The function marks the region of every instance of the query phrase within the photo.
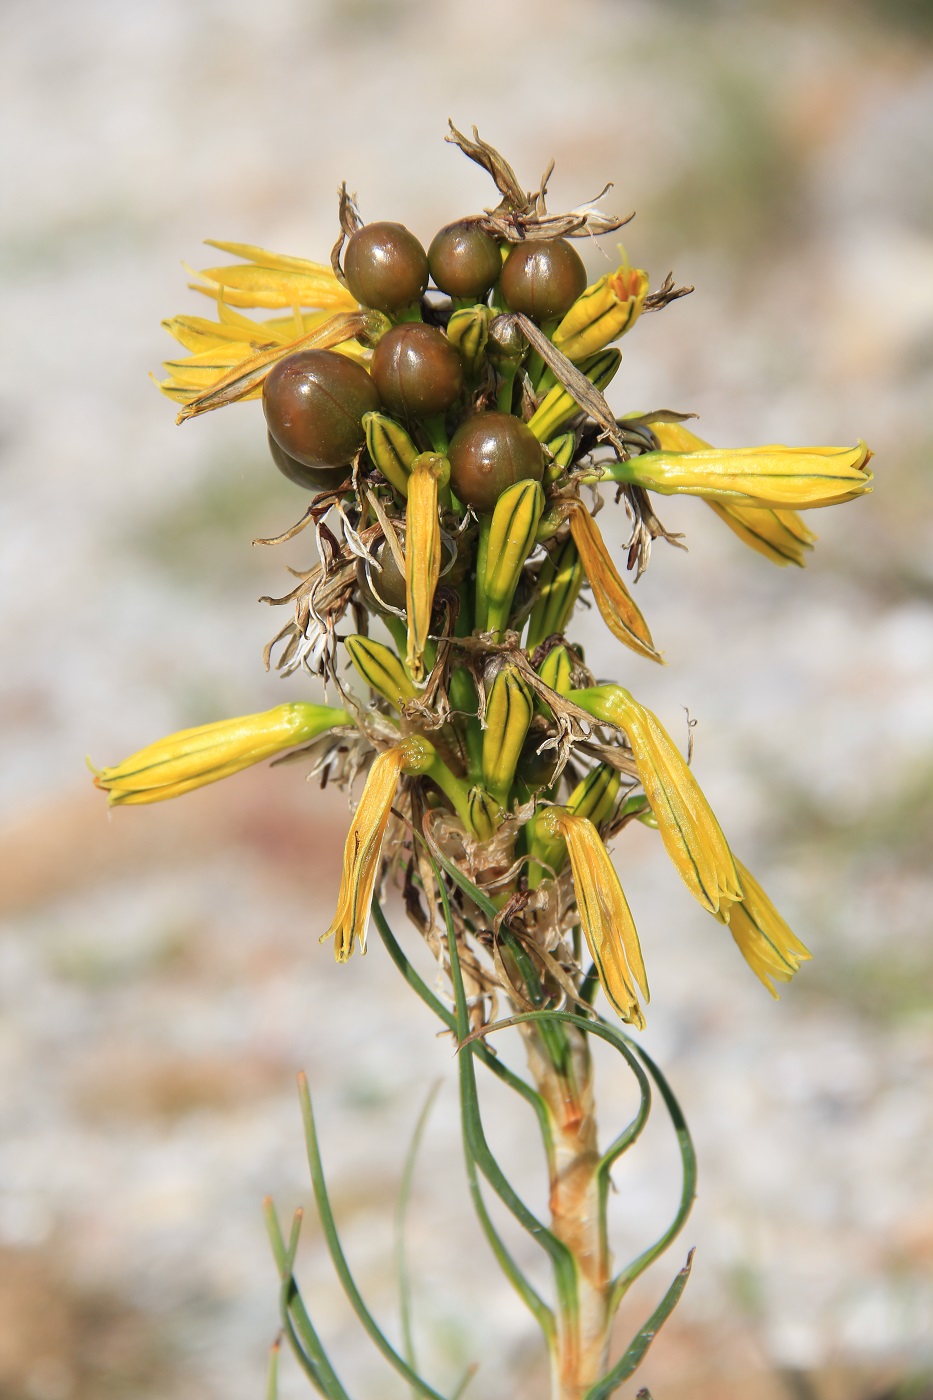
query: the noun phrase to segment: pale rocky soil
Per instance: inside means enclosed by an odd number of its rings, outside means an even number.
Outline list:
[[[368,216],[402,219],[421,235],[490,198],[485,178],[440,141],[448,114],[499,143],[530,183],[555,155],[554,205],[578,203],[613,178],[615,206],[639,211],[625,238],[634,261],[698,284],[697,294],[637,328],[614,392],[619,407],[696,409],[706,436],[720,443],[869,441],[877,452],[875,494],[813,521],[822,538],[809,569],[790,575],[747,553],[698,501],[664,505],[664,522],[689,533],[690,555],[660,548],[637,594],[670,665],[650,672],[583,627],[594,669],[625,681],[680,734],[685,704],[698,721],[696,769],[730,837],[816,954],[795,985],[773,1006],[721,931],[693,907],[647,831],[620,845],[619,865],[643,935],[653,994],[647,1042],[680,1093],[700,1149],[701,1193],[687,1232],[625,1313],[634,1331],[695,1242],[696,1270],[678,1314],[639,1375],[659,1400],[871,1400],[922,1395],[933,1364],[931,785],[933,770],[933,549],[930,402],[933,355],[933,51],[926,7],[646,5],[620,0],[400,3],[8,0],[3,9],[5,175],[0,250],[5,281],[0,476],[3,511],[2,836],[0,1243],[0,1396],[5,1400],[256,1398],[276,1325],[276,1288],[258,1212],[268,1190],[286,1211],[308,1199],[293,1072],[309,1070],[347,1249],[379,1315],[392,1319],[391,1215],[408,1137],[429,1083],[444,1078],[419,1169],[412,1245],[422,1354],[442,1388],[477,1357],[481,1400],[545,1393],[527,1318],[497,1274],[470,1216],[459,1154],[452,1054],[378,948],[340,970],[316,937],[330,919],[346,816],[344,799],[306,787],[298,769],[260,770],[166,807],[107,815],[87,784],[83,754],[105,763],[172,728],[267,706],[305,689],[262,674],[259,652],[275,621],[254,597],[277,590],[303,548],[260,554],[248,542],[290,524],[304,502],[268,465],[255,404],[178,429],[145,376],[169,348],[158,319],[194,304],[178,259],[198,265],[205,234],[325,258],[334,234],[334,188],[346,176]],[[620,1257],[661,1229],[676,1187],[671,1143],[660,1121],[622,1172],[615,1209]],[[310,1223],[301,1262],[315,1311],[355,1395],[398,1395],[352,1326]],[[492,1096],[489,1119],[496,1147],[540,1202],[533,1132]],[[602,1109],[607,1134],[629,1107],[629,1088],[607,1065]],[[309,1393],[286,1365],[282,1397]]]

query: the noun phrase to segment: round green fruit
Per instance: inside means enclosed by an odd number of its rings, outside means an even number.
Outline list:
[[[506,413],[488,412],[477,414],[465,421],[453,436],[448,453],[451,466],[451,487],[458,498],[481,513],[491,513],[501,493],[516,482],[527,479],[542,480],[544,459],[540,444],[523,421]]]
[[[529,241],[513,246],[502,268],[501,289],[504,301],[512,310],[523,313],[539,323],[565,314],[587,286],[587,275],[583,262],[570,244],[561,238],[547,241]]]
[[[377,222],[365,225],[350,237],[344,255],[344,271],[349,290],[362,305],[387,313],[393,313],[419,300],[427,285],[429,272],[427,254],[418,239],[402,225],[390,222]]]
[[[364,443],[365,435],[361,420],[364,413],[378,410],[381,404],[377,388],[367,371],[348,357],[327,350],[306,350],[281,360],[267,376],[263,390],[263,407],[270,435],[288,457],[309,468],[343,467],[351,462]]]
[[[372,377],[383,403],[391,412],[411,419],[429,417],[445,412],[462,393],[464,382],[463,366],[459,354],[441,330],[421,323],[404,323],[392,328],[381,337],[374,352],[371,368]]]
[[[346,467],[308,467],[286,453],[269,432],[268,437],[269,450],[273,461],[281,473],[296,485],[317,491],[334,488],[341,485],[346,476]]]
[[[437,287],[452,297],[478,300],[484,297],[498,279],[502,268],[502,260],[497,242],[471,221],[465,220],[445,226],[435,236],[428,251],[430,273]]]

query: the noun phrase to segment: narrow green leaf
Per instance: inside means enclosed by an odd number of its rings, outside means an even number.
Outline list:
[[[451,1396],[451,1400],[461,1400],[468,1386],[479,1370],[479,1363],[472,1363],[467,1369],[464,1375]]]
[[[493,1189],[517,1221],[548,1255],[554,1271],[555,1285],[563,1308],[573,1314],[577,1305],[577,1287],[575,1263],[567,1246],[539,1221],[517,1194],[499,1166],[486,1141],[479,1106],[475,1078],[473,1046],[469,1045],[467,1054],[459,1055],[463,1130],[468,1159],[472,1157]],[[438,876],[438,883],[448,934],[448,947],[457,1013],[457,1029],[461,1043],[469,1034],[468,1014],[455,932],[445,886]],[[547,1337],[552,1336],[553,1314],[539,1298],[534,1314]]]
[[[438,1080],[431,1086],[416,1123],[404,1165],[396,1213],[396,1258],[404,1357],[410,1367],[416,1370],[416,1363],[411,1320],[411,1294],[405,1240],[408,1207],[417,1157],[430,1113],[443,1081]]]
[[[270,1349],[270,1353],[265,1396],[265,1400],[278,1400],[278,1364],[281,1344],[278,1338]]]
[[[641,1046],[632,1044],[660,1091],[674,1128],[681,1156],[682,1174],[682,1186],[681,1197],[677,1212],[671,1224],[655,1243],[622,1270],[614,1281],[610,1298],[610,1311],[614,1312],[628,1288],[667,1248],[679,1233],[688,1218],[696,1193],[697,1167],[696,1154],[683,1112],[668,1082],[659,1067]]]
[[[334,1268],[346,1296],[367,1334],[381,1353],[419,1396],[423,1396],[430,1400],[445,1400],[442,1396],[417,1374],[399,1354],[384,1335],[366,1305],[355,1283],[342,1248],[335,1220],[331,1208],[323,1170],[310,1096],[305,1075],[299,1077],[299,1094],[305,1130],[306,1145],[315,1198],[322,1228]]]
[[[350,1400],[340,1383],[308,1315],[293,1275],[293,1267],[298,1244],[302,1217],[301,1211],[295,1211],[288,1243],[285,1241],[273,1202],[268,1196],[263,1203],[264,1218],[273,1254],[281,1280],[280,1309],[284,1332],[300,1365],[314,1385],[329,1400]]]
[[[659,1305],[632,1341],[620,1361],[598,1382],[587,1391],[584,1400],[607,1400],[636,1370],[658,1332],[673,1310],[682,1295],[691,1271],[694,1252],[691,1248],[685,1265],[679,1272]],[[648,1392],[639,1392],[644,1396]]]

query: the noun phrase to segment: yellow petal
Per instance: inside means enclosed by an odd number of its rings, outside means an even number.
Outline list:
[[[636,928],[618,877],[596,827],[587,818],[574,815],[561,808],[549,808],[540,818],[545,834],[564,838],[569,855],[581,926],[605,993],[623,1020],[643,1030],[645,1023],[638,1001],[636,986],[640,988],[647,1003],[649,996],[645,969]]]
[[[581,501],[576,500],[569,503],[570,528],[584,571],[589,582],[598,608],[607,626],[614,636],[642,656],[661,662],[661,658],[655,648],[645,620],[628,592],[609,555],[596,522]]]
[[[355,313],[341,313],[329,316],[309,331],[289,343],[277,345],[257,351],[222,375],[211,388],[201,393],[186,406],[178,416],[179,423],[202,413],[254,395],[257,390],[261,391],[262,384],[274,365],[287,356],[311,348],[340,349],[346,340],[366,332],[372,320],[373,313],[362,311]]]
[[[215,298],[222,292],[223,299],[230,305],[244,307],[287,308],[301,306],[335,310],[356,308],[357,302],[338,280],[330,267],[304,260],[274,253],[251,245],[207,240],[212,246],[248,260],[244,263],[208,268],[197,273],[208,285],[191,284],[194,290]]]
[[[364,953],[374,889],[381,862],[381,850],[399,778],[405,762],[404,746],[399,746],[380,753],[374,760],[349,830],[345,847],[341,884],[334,921],[321,938],[322,942],[333,936],[335,940],[335,955],[338,962],[345,962],[350,957],[356,939]]]
[[[596,718],[620,727],[629,739],[641,783],[656,820],[667,852],[688,888],[705,908],[717,914],[724,903],[736,903],[743,895],[734,859],[716,818],[685,761],[654,714],[636,702],[623,687],[605,686],[571,692],[570,698]]]
[[[94,777],[95,786],[107,792],[109,805],[135,805],[167,800],[230,775],[285,750],[307,742],[330,729],[351,722],[346,710],[296,701],[275,707],[267,711],[204,725],[174,733],[130,756],[117,766],[99,770]]]
[[[743,899],[726,911],[730,931],[745,960],[774,997],[779,996],[771,978],[788,983],[803,962],[810,959],[810,953],[794,934],[761,887],[744,866],[736,862],[742,885]]]

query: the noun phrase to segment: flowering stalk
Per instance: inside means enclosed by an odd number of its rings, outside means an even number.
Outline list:
[[[686,291],[668,278],[656,292],[628,262],[591,284],[570,239],[613,231],[624,222],[595,209],[550,215],[543,185],[530,196],[494,147],[451,129],[450,139],[494,178],[499,205],[441,228],[427,249],[399,223],[366,223],[343,188],[331,268],[240,244],[215,244],[241,262],[203,270],[194,288],[215,300],[217,319],[177,315],[164,324],[190,355],[168,362],[162,388],[187,418],[261,393],[273,463],[312,499],[288,538],[313,523],[320,552],[285,599],[292,613],[265,653],[285,677],[304,672],[339,688],[342,708],[303,702],[173,735],[94,777],[112,804],[139,804],[178,795],[296,746],[309,745],[313,772],[346,786],[366,774],[346,841],[336,914],[325,932],[341,964],[366,943],[371,916],[392,961],[457,1042],[464,1146],[471,1197],[496,1259],[540,1327],[549,1355],[554,1400],[604,1400],[626,1382],[685,1287],[689,1258],[633,1342],[614,1361],[609,1350],[613,1319],[626,1290],[680,1233],[694,1196],[695,1164],[684,1120],[662,1072],[617,1023],[642,1030],[649,989],[640,936],[607,844],[636,819],[656,829],[677,873],[701,905],[731,932],[740,952],[771,993],[810,956],[731,848],[689,764],[658,718],[621,685],[598,683],[568,633],[581,592],[588,591],[631,665],[662,657],[621,573],[647,566],[653,540],[670,537],[655,514],[649,493],[698,495],[742,541],[772,562],[802,564],[815,539],[797,512],[852,500],[871,489],[867,447],[715,449],[683,427],[683,413],[616,416],[602,395],[622,359],[611,343]],[[605,1220],[613,1163],[639,1140],[654,1083],[675,1127],[684,1171],[680,1199],[669,1228],[615,1274]],[[551,1184],[547,1220],[536,1218],[501,1169],[484,1136],[475,1064],[502,1080],[534,1113]],[[331,1400],[348,1400],[301,1299],[293,1272],[298,1225],[287,1240],[271,1207],[267,1223],[282,1284],[283,1327],[310,1382]],[[441,1397],[381,1332],[351,1278],[334,1219],[307,1089],[302,1101],[315,1199],[336,1272],[366,1332],[416,1395]],[[590,1042],[595,1036],[624,1058],[640,1091],[637,1117],[601,1148]],[[394,876],[449,988],[446,1000],[424,983],[386,921],[379,891]],[[553,1278],[549,1302],[527,1278],[487,1207],[488,1190],[546,1254]],[[604,482],[620,488],[633,527],[626,557],[616,562],[602,535],[588,490]],[[516,1025],[526,1048],[528,1079],[506,1068],[487,1040]],[[245,315],[260,308],[290,313],[267,320]],[[593,1009],[600,988],[611,1015]]]

